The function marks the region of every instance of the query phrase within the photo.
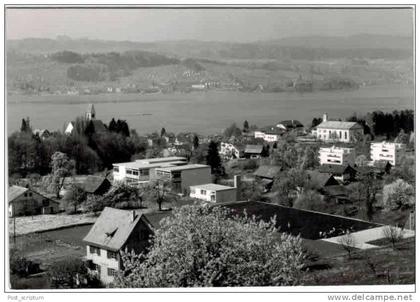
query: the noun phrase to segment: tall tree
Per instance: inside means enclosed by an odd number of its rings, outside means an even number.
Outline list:
[[[269,222],[258,221],[253,217],[232,217],[231,212],[224,207],[194,206],[185,206],[175,210],[173,215],[162,220],[160,228],[156,229],[150,250],[146,255],[123,254],[124,271],[116,277],[115,286],[124,288],[131,287],[135,288],[148,287],[215,287],[238,286],[283,286],[300,284],[301,280],[303,263],[305,255],[302,246],[301,239],[287,234],[279,234],[273,219]]]
[[[197,150],[199,146],[199,139],[197,135],[195,134],[193,138],[193,150]]]
[[[23,132],[27,132],[28,130],[28,126],[25,119],[22,119],[20,131]]]
[[[51,156],[52,176],[51,183],[50,185],[52,190],[56,195],[58,199],[60,196],[60,192],[64,184],[65,178],[74,175],[74,168],[75,164],[73,160],[70,160],[66,154],[61,152],[56,152]]]
[[[162,137],[166,135],[166,129],[163,127],[162,127],[160,135]]]
[[[211,166],[211,170],[212,174],[218,175],[222,174],[222,164],[218,149],[218,145],[215,141],[210,141],[208,148],[208,150],[206,159],[207,165]]]
[[[248,131],[249,133],[249,124],[247,120],[245,120],[243,126],[243,132],[247,133]]]

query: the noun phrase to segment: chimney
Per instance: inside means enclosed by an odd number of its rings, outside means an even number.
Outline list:
[[[324,113],[323,116],[323,122],[324,122],[328,121],[328,117],[327,113]]]
[[[241,199],[241,176],[239,175],[235,175],[234,178],[234,186],[236,189],[236,201],[240,201]]]

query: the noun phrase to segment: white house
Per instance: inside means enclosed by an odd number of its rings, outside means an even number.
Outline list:
[[[281,137],[281,136],[287,131],[283,129],[276,126],[268,126],[261,129],[254,131],[254,137],[257,138],[262,138],[264,141],[269,142],[275,142],[279,141]]]
[[[96,274],[103,283],[107,284],[111,283],[116,275],[122,268],[122,259],[121,252],[126,251],[138,254],[146,252],[149,245],[149,238],[153,233],[155,229],[159,227],[159,221],[170,214],[170,212],[150,213],[138,213],[134,211],[123,210],[107,207],[101,212],[101,214],[83,240],[86,244],[86,257],[87,265],[91,273]]]
[[[323,122],[316,127],[316,137],[320,140],[325,141],[348,142],[352,142],[357,140],[363,136],[363,127],[359,124],[355,122],[331,121],[329,121],[326,113],[323,117]]]
[[[156,168],[186,165],[187,161],[185,157],[163,157],[161,158],[157,158],[143,159],[137,160],[133,162],[121,163],[117,163],[113,164],[113,177],[114,181],[120,181],[125,182],[129,184],[137,184],[146,183],[151,180],[156,179],[156,174],[155,172]]]
[[[190,187],[190,197],[210,202],[225,202],[236,201],[237,193],[237,188],[235,187],[221,185],[217,184],[210,183],[206,184],[203,184]]]
[[[370,155],[373,162],[378,161],[388,161],[391,165],[395,166],[400,164],[402,156],[404,155],[406,149],[405,145],[400,143],[384,142],[380,142],[376,143],[371,143],[371,148]]]
[[[333,146],[329,147],[320,148],[319,153],[319,161],[321,165],[331,165],[329,164],[338,165],[349,165],[354,166],[356,157],[356,153],[354,148],[349,148],[337,147]]]
[[[160,179],[164,179],[171,182],[171,188],[173,192],[185,195],[189,195],[189,191],[191,186],[203,184],[211,183],[211,167],[207,165],[197,164],[187,164],[187,165],[156,168],[156,177]]]

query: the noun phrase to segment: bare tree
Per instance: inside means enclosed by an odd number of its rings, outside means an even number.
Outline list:
[[[388,241],[389,242],[391,243],[394,249],[396,248],[396,244],[402,240],[403,239],[404,231],[402,228],[390,226],[388,226],[383,229],[383,234]]]
[[[345,235],[344,235],[338,239],[338,242],[343,249],[344,250],[348,253],[348,258],[351,258],[351,254],[353,250],[354,250],[356,245],[356,241],[353,235],[348,230]]]

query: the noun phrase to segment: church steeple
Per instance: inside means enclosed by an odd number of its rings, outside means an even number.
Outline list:
[[[88,108],[86,112],[86,116],[87,120],[94,120],[96,118],[96,114],[95,109],[93,104],[89,104]]]

